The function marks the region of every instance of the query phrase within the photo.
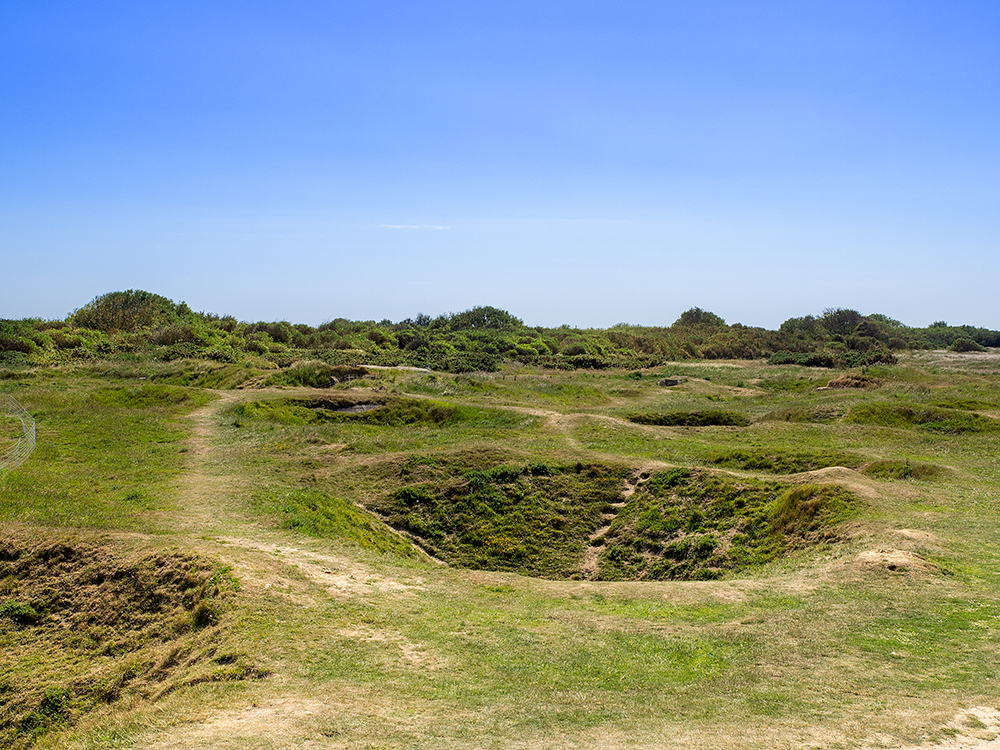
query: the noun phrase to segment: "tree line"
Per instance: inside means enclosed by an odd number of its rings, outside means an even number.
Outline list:
[[[232,317],[193,311],[187,304],[141,290],[126,290],[99,296],[62,320],[0,320],[0,366],[10,368],[109,358],[202,359],[282,367],[303,359],[317,359],[333,364],[409,365],[454,372],[495,370],[507,362],[557,369],[638,369],[683,359],[765,359],[773,363],[828,367],[848,367],[895,362],[897,351],[948,348],[957,351],[978,351],[1000,346],[1000,332],[966,325],[952,326],[940,320],[924,328],[910,327],[885,315],[838,308],[787,320],[776,330],[726,323],[720,316],[697,307],[687,310],[669,326],[616,325],[604,330],[567,327],[532,327],[507,311],[486,305],[434,317],[421,313],[401,321],[355,321],[338,318],[315,327],[287,322],[239,321]]]

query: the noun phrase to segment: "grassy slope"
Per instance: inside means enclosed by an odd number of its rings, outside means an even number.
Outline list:
[[[230,395],[206,405],[210,394],[194,389],[155,390],[115,378],[44,374],[14,382],[17,397],[39,420],[39,448],[26,466],[0,480],[0,510],[6,527],[39,538],[97,534],[126,558],[136,544],[154,551],[181,551],[233,570],[241,591],[220,601],[212,653],[175,677],[176,687],[154,701],[155,691],[136,689],[104,707],[69,706],[64,713],[77,723],[41,735],[37,747],[360,747],[643,746],[746,747],[853,746],[878,732],[905,743],[936,736],[958,710],[996,703],[996,657],[1000,641],[997,434],[898,423],[899,407],[930,406],[995,419],[1000,385],[993,370],[973,372],[951,356],[944,370],[932,363],[878,370],[879,389],[817,391],[831,373],[799,369],[688,363],[637,380],[613,373],[546,374],[514,371],[487,377],[385,372],[380,390],[479,408],[468,419],[395,425],[353,420],[306,424],[241,416]],[[444,568],[414,553],[372,519],[343,504],[389,497],[402,486],[446,479],[456,466],[478,469],[542,461],[554,466],[597,462],[635,467],[706,466],[761,480],[838,482],[864,501],[844,537],[714,582],[545,581],[509,573]],[[754,420],[749,427],[661,427],[628,423],[628,414],[710,410],[733,410]],[[260,680],[191,679],[219,653],[272,677]],[[69,685],[66,651],[47,656],[35,650],[48,683],[36,689]],[[0,669],[22,681],[31,671],[6,647]],[[31,636],[12,620],[0,628],[7,647]],[[669,390],[654,385],[661,374],[682,375],[685,382]],[[287,392],[235,394],[237,400],[303,395]],[[183,647],[201,654],[206,647],[193,630]],[[819,470],[802,477],[779,477],[790,469]],[[158,659],[169,644],[147,643]]]

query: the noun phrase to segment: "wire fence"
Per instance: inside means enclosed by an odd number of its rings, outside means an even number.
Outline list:
[[[21,434],[13,445],[5,448],[5,441],[0,442],[0,473],[16,468],[25,462],[34,450],[36,439],[36,427],[34,419],[15,398],[7,394],[0,393],[0,416],[11,417],[20,421],[21,427]]]

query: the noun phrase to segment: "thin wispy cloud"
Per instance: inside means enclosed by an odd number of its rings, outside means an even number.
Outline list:
[[[418,15],[401,12],[413,3],[293,3],[276,14],[264,3],[243,3],[238,26],[222,3],[147,3],[133,13],[115,12],[126,4],[60,3],[65,23],[52,25],[50,3],[0,2],[0,38],[3,108],[0,120],[0,255],[6,276],[28,280],[3,287],[0,316],[58,318],[101,293],[136,288],[252,319],[404,318],[420,307],[434,313],[489,300],[536,324],[606,327],[622,320],[667,323],[695,305],[742,324],[776,328],[785,320],[838,307],[885,314],[911,325],[940,320],[1000,329],[1000,305],[968,290],[968,268],[984,279],[1000,275],[1000,232],[995,199],[1000,192],[1000,97],[986,95],[1000,78],[996,41],[1000,2],[789,3],[785,0],[701,2],[477,3],[475,12],[454,14],[454,2],[427,0]],[[325,282],[330,272],[368,272],[368,255],[348,248],[377,249],[383,261],[377,288],[340,289],[333,309]],[[156,106],[123,70],[155,70]],[[378,217],[455,219],[461,226],[378,221]],[[268,84],[247,93],[247,74],[266,64]],[[205,272],[192,275],[189,263],[161,264],[162,252],[182,253]],[[246,256],[287,259],[255,275]],[[175,6],[198,7],[198,23],[178,23]],[[246,266],[238,284],[217,285],[210,278]],[[301,267],[316,268],[316,292],[303,293]],[[79,96],[80,84],[100,87],[101,96]],[[81,41],[132,39],[127,46]],[[210,98],[204,94],[206,69],[212,71]],[[538,4],[566,11],[535,13]]]
[[[403,229],[426,230],[450,230],[452,226],[436,225],[406,225],[386,224],[382,224],[378,225],[384,228]]]

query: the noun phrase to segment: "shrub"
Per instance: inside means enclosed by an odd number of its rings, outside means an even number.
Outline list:
[[[836,308],[824,310],[823,315],[820,322],[823,328],[832,335],[847,335],[854,331],[864,320],[864,316],[852,309]]]
[[[857,368],[875,364],[898,364],[898,359],[889,350],[881,347],[880,348],[864,351],[852,350],[843,352],[836,359],[837,365],[847,368]]]
[[[337,368],[321,360],[307,360],[295,363],[278,377],[289,385],[298,385],[317,388],[327,388],[334,382],[334,373]]]
[[[50,337],[54,344],[59,349],[74,349],[84,346],[84,341],[80,336],[68,333],[57,329],[50,332]]]
[[[158,346],[169,346],[181,343],[188,343],[202,345],[206,342],[204,339],[195,329],[192,325],[186,324],[161,327],[153,331],[149,335],[149,342]]]
[[[24,338],[12,336],[0,336],[0,352],[17,352],[29,354],[33,351],[34,347],[31,341]]]
[[[632,414],[627,418],[634,423],[664,426],[733,426],[744,427],[751,424],[751,420],[740,413],[724,410],[702,410],[704,411],[686,412]]]
[[[472,329],[505,330],[517,330],[523,326],[523,321],[504,310],[488,306],[483,307],[475,307],[467,311],[453,315],[448,322],[448,327],[453,331]]]
[[[827,353],[821,352],[801,352],[779,351],[771,355],[768,359],[768,363],[773,365],[792,364],[811,367],[833,368],[835,364],[833,356]]]
[[[691,326],[724,327],[726,326],[724,319],[713,313],[702,309],[698,307],[694,307],[682,313],[680,317],[674,323],[672,327]]]
[[[72,317],[75,324],[81,327],[107,332],[118,331],[133,331],[157,325],[170,325],[180,322],[181,318],[192,313],[185,303],[176,304],[164,297],[141,290],[128,290],[123,292],[113,292],[98,297],[73,313]]]
[[[962,337],[955,340],[949,348],[952,352],[983,352],[987,351],[986,347],[981,345],[967,337]]]

